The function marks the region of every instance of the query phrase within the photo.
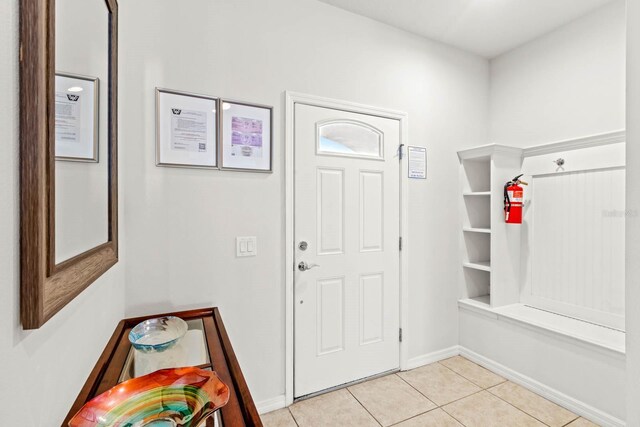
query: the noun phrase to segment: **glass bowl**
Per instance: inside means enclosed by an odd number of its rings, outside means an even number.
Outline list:
[[[197,427],[216,410],[228,403],[230,393],[229,388],[220,380],[215,372],[203,370],[193,367],[181,368],[160,370],[148,375],[129,380],[117,385],[86,403],[76,415],[69,422],[69,427],[166,427],[170,426]]]
[[[188,329],[187,323],[179,317],[171,316],[167,316],[145,320],[134,327],[129,334],[129,340],[134,348],[144,353],[161,352],[173,347],[186,333]]]

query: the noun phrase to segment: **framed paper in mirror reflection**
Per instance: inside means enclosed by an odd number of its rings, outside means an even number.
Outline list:
[[[55,160],[94,162],[99,162],[99,156],[100,90],[100,79],[96,77],[83,76],[66,73],[57,72],[55,78]]]
[[[117,48],[118,0],[20,0],[20,31],[21,53],[20,57],[21,199],[21,321],[25,329],[39,328],[118,261],[117,110]]]

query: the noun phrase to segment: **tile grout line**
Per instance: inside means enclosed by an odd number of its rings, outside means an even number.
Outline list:
[[[523,409],[520,408],[492,392],[488,389],[486,389],[487,392],[508,404],[522,412],[537,420],[546,426],[551,427],[551,426]],[[551,403],[568,412],[577,416],[567,423],[561,426],[564,427],[571,423],[580,417],[580,416],[572,412],[560,405],[555,404],[555,403],[548,400],[534,392],[525,388],[526,387],[519,386],[521,387],[546,401]],[[503,383],[490,387],[493,388],[498,386],[505,383]],[[517,385],[519,384],[513,383]]]
[[[421,414],[420,415],[433,410],[439,408],[444,410],[444,406],[457,402],[479,393],[486,390],[481,388],[481,389],[468,395],[461,397],[441,405],[438,404],[434,402],[425,395],[419,390],[415,387],[413,386],[407,381],[401,377],[400,378],[411,387],[430,401],[434,404],[436,405],[436,407],[429,411],[427,411]],[[446,413],[450,415],[448,412]],[[429,365],[424,365],[427,366]]]
[[[480,390],[473,393],[463,397],[461,397],[445,404],[439,407],[447,412],[446,411],[444,408],[444,407],[457,402],[475,395],[480,393],[486,390]]]
[[[463,426],[466,427],[467,427],[466,424],[463,423],[462,420],[461,420],[457,418],[452,414],[447,411],[446,410],[443,406],[441,409],[448,415]]]
[[[460,400],[465,399],[469,397],[484,391],[482,388],[478,391],[471,394],[441,405],[434,402],[430,399],[424,394],[410,383],[399,375],[395,374],[407,384],[423,396],[437,406],[431,410],[418,415],[416,417],[432,411],[436,409],[440,409],[459,423],[463,426],[466,427],[466,425],[444,409],[444,406],[451,404]],[[434,363],[439,363],[438,361]],[[429,366],[428,364],[424,366]],[[417,367],[413,369],[418,369]],[[413,371],[410,370],[406,372]]]
[[[420,416],[441,408],[441,406],[434,402],[430,399],[423,393],[406,380],[399,375],[399,373],[393,374],[400,379],[412,389],[425,398],[429,402],[436,406],[428,410],[415,415],[411,417],[393,424],[391,427]],[[407,371],[404,372],[409,372],[414,369]],[[418,368],[413,368],[416,369]]]
[[[362,408],[373,418],[376,423],[382,427],[383,427],[381,422],[364,406],[351,391],[350,389],[349,391],[349,387],[346,387],[347,392],[351,395]]]
[[[511,406],[517,410],[534,419],[538,421],[544,425],[550,427],[550,426],[541,420],[537,418],[533,415],[529,413],[489,391],[490,388],[493,388],[508,382],[508,380],[483,367],[479,365],[475,364],[475,362],[469,361],[480,368],[485,370],[505,380],[487,387],[484,387],[471,379],[449,367],[439,361],[435,363],[437,363],[442,366],[454,373],[470,382],[478,387],[480,387],[482,391],[486,391],[486,392]],[[467,361],[469,359],[463,358]],[[477,392],[476,394],[481,392]],[[468,397],[473,395],[469,395]],[[452,414],[448,414],[452,416]]]
[[[291,412],[290,408],[291,404],[289,407],[286,407],[287,410],[294,422],[296,426],[296,427],[300,427],[293,413]]]
[[[479,388],[481,389],[480,391],[488,390],[488,388],[497,386],[498,385],[502,384],[508,381],[502,377],[496,374],[491,371],[487,370],[489,372],[504,379],[505,380],[501,382],[490,386],[491,387],[486,387],[486,388],[461,374],[449,367],[441,363],[441,361],[436,362],[437,363],[448,370]],[[476,365],[483,369],[487,369],[482,367],[478,365]],[[471,394],[477,394],[478,392]],[[455,401],[459,400],[461,399],[455,399],[457,400]],[[473,363],[475,362],[470,362]],[[452,403],[454,402],[449,402]]]
[[[440,364],[441,360],[433,363],[443,367],[450,371],[456,375],[468,381],[474,385],[480,388],[480,390],[466,396],[459,398],[447,403],[440,405],[432,401],[436,405],[438,409],[442,410],[463,426],[466,427],[466,426],[462,421],[458,419],[453,415],[448,412],[444,407],[451,404],[467,398],[486,390],[486,389],[470,380],[457,372],[441,363]],[[411,387],[430,401],[430,399],[419,390],[411,384],[397,373],[395,374]],[[494,385],[490,387],[496,386],[503,383],[507,381],[506,379],[502,382]],[[426,366],[433,365],[431,364],[425,365]],[[417,367],[413,369],[418,369]],[[413,371],[410,370],[406,372]],[[434,407],[431,411],[435,409]],[[423,413],[418,415],[423,415]],[[491,370],[490,372],[494,373]],[[487,368],[482,368],[485,369]],[[414,418],[416,417],[411,417]]]
[[[481,385],[476,383],[471,379],[456,371],[442,363],[441,362],[448,359],[444,359],[441,361],[435,362],[441,365],[478,386],[482,388],[494,396],[524,413],[539,421],[546,426],[550,426],[533,415],[503,399],[489,390],[500,385],[510,382],[509,380],[482,366],[468,359],[463,356],[458,356],[463,359],[477,366],[482,369],[487,371],[503,379],[504,381],[490,386],[485,388]],[[566,427],[566,426],[580,417],[579,415],[575,414],[562,406],[548,400],[536,393],[526,388],[524,389],[547,401],[577,416],[562,427]]]
[[[560,427],[566,427],[573,423],[574,422],[579,419],[583,417],[580,416],[577,416],[576,418],[570,421],[562,426]]]
[[[501,397],[493,393],[487,389],[486,391],[495,397],[527,415],[542,423],[544,425],[548,427],[552,427],[551,426],[538,418],[522,409],[507,401]],[[573,419],[568,423],[563,425],[563,427],[579,418],[579,416],[577,416],[577,417]],[[568,411],[567,409],[559,405],[556,405],[559,407]],[[535,395],[544,399],[541,395],[540,397],[537,393],[534,393]],[[569,412],[573,414],[570,410]],[[496,386],[491,387],[492,388]]]
[[[430,402],[435,405],[436,405],[436,408],[432,408],[435,409],[440,407],[441,406],[434,402],[430,399],[423,393],[406,380],[399,375],[397,374],[395,374],[395,375],[408,385],[417,392],[424,397]],[[406,371],[409,372],[411,371]],[[425,411],[428,412],[430,411]]]
[[[445,365],[439,361],[435,362],[444,367],[461,377],[468,381],[484,390],[504,383],[509,381],[507,379],[469,360],[464,358],[466,360],[480,368],[485,370],[503,379],[504,380],[500,382],[492,385],[488,387],[484,387],[480,384],[477,384],[476,382],[451,368]],[[447,360],[446,358],[442,360]]]
[[[393,427],[413,419],[429,413],[434,411],[440,409],[440,407],[435,407],[430,410],[423,412],[420,413],[403,420],[397,422],[389,426],[389,427]]]

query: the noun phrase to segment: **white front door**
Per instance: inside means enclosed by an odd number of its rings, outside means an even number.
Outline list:
[[[295,254],[294,302],[295,310],[294,396],[299,397],[383,372],[399,368],[399,238],[400,234],[399,203],[400,182],[398,150],[401,123],[397,120],[296,103],[294,112],[295,190],[294,222]]]

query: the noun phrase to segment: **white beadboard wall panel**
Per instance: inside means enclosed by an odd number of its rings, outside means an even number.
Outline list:
[[[624,321],[624,253],[625,169],[618,167],[534,176],[531,183],[530,196],[531,237],[530,244],[531,282],[526,300],[533,305],[622,329]]]

